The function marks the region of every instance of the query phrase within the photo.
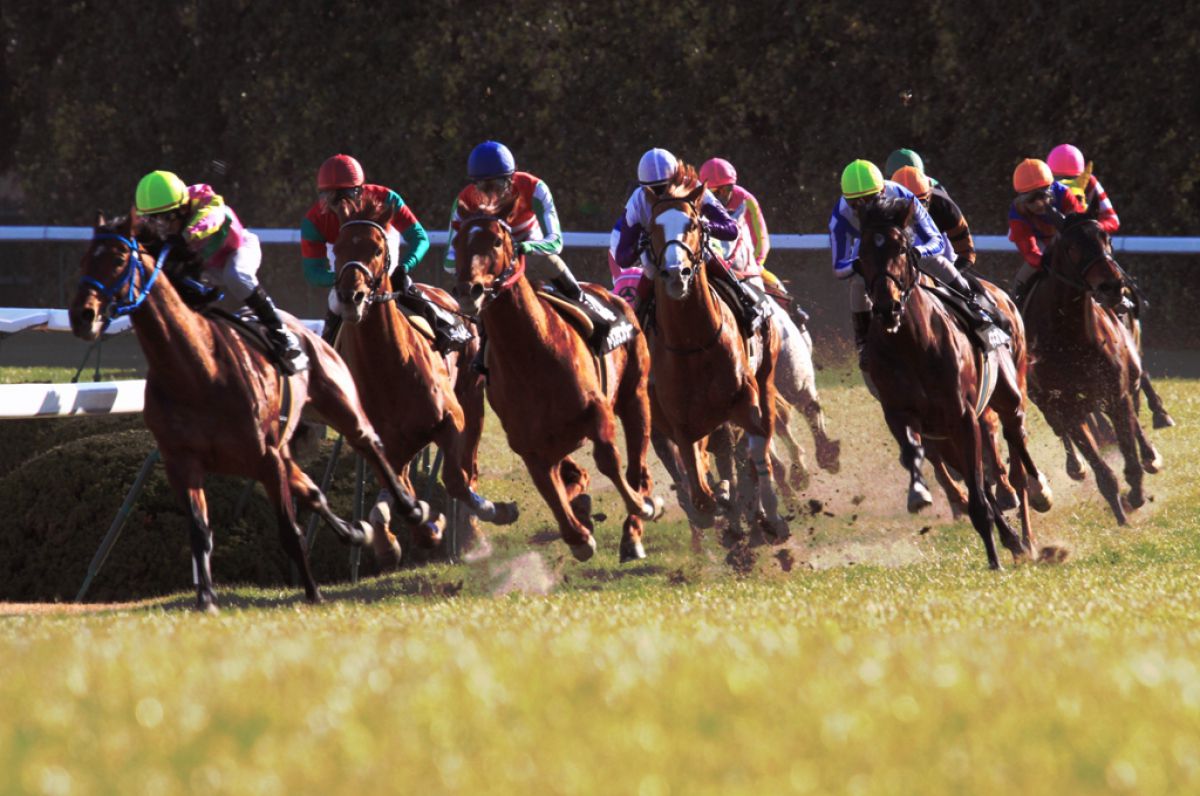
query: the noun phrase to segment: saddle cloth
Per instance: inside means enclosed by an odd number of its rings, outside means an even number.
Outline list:
[[[639,328],[625,319],[620,298],[609,296],[604,301],[585,291],[582,302],[570,300],[554,289],[553,285],[547,284],[538,289],[539,296],[544,297],[560,316],[578,331],[594,352],[600,355],[606,354],[625,344],[640,332]],[[597,332],[597,320],[608,327],[607,333],[601,337]]]

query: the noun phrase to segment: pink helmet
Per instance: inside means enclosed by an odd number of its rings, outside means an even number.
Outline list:
[[[700,179],[711,189],[727,185],[731,185],[737,183],[737,172],[733,165],[726,160],[719,158],[712,158],[702,165],[699,172]]]
[[[1061,144],[1053,149],[1049,154],[1046,161],[1055,177],[1062,177],[1073,178],[1078,176],[1084,171],[1085,161],[1082,152],[1076,147],[1070,144]]]

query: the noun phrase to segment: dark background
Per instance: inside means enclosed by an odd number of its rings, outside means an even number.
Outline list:
[[[1014,164],[1066,140],[1082,147],[1117,206],[1124,235],[1197,235],[1200,200],[1200,6],[1178,3],[1011,4],[995,2],[721,3],[693,0],[372,3],[290,2],[52,3],[6,0],[0,10],[0,223],[86,225],[95,209],[127,210],[137,178],[154,167],[175,170],[188,182],[211,182],[251,227],[295,227],[314,196],[315,169],[329,154],[346,151],[362,160],[369,180],[396,188],[430,229],[443,229],[472,145],[489,137],[508,143],[522,168],[543,176],[554,192],[565,230],[607,230],[621,209],[641,152],[657,144],[696,164],[717,154],[733,161],[776,232],[824,231],[843,165],[857,156],[882,162],[899,145],[916,149],[961,204],[977,234],[1004,234]],[[1147,344],[1179,348],[1200,339],[1193,256],[1122,258],[1150,294],[1155,313],[1146,325]],[[0,304],[64,305],[80,246],[0,245]],[[779,254],[770,261],[816,311],[814,332],[845,333],[845,291],[829,277],[828,254]],[[268,246],[262,280],[284,305],[301,315],[320,316],[323,296],[302,283],[298,247]],[[602,251],[567,251],[581,277],[607,280]],[[1014,255],[984,255],[981,268],[1007,281],[1019,262]],[[437,282],[435,248],[417,276]]]

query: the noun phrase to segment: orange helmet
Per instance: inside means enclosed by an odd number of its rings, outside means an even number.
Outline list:
[[[924,173],[914,166],[905,166],[895,171],[891,179],[909,190],[920,199],[926,199],[932,191],[931,183]]]
[[[1021,194],[1049,187],[1053,183],[1054,179],[1049,167],[1044,161],[1030,158],[1022,161],[1016,168],[1013,174],[1013,186],[1016,193]]]

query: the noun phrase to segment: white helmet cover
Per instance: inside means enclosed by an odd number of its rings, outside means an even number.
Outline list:
[[[665,149],[655,148],[646,152],[641,159],[638,166],[638,179],[641,185],[653,185],[668,182],[676,170],[678,163],[674,155]]]

